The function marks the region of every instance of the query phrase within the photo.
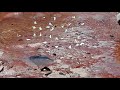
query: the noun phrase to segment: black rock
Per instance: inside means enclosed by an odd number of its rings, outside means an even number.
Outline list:
[[[40,70],[42,71],[52,71],[47,67],[45,67]]]
[[[118,24],[120,25],[120,20],[118,20]]]

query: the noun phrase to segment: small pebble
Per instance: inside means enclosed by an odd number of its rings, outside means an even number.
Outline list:
[[[45,67],[40,70],[42,71],[52,71],[47,67]]]
[[[54,30],[54,27],[53,27],[49,30],[52,31]]]
[[[71,45],[67,48],[71,49],[72,48]]]
[[[79,41],[75,39],[74,41],[75,43],[79,43]]]
[[[57,36],[55,39],[55,40],[59,40]]]
[[[65,38],[60,38],[62,40]]]
[[[35,22],[34,20],[34,24],[37,24],[36,20]]]
[[[110,37],[115,37],[112,35],[110,35]]]
[[[53,26],[52,23],[49,23],[50,26]]]
[[[84,43],[80,43],[80,45],[84,45]]]
[[[65,57],[60,57],[60,59],[63,59]]]
[[[39,30],[42,30],[42,27],[39,27]]]
[[[48,44],[46,43],[49,43],[45,41],[41,43]]]
[[[26,39],[28,41],[32,39]]]
[[[42,36],[41,32],[39,35],[40,36]]]
[[[54,56],[57,56],[55,55],[57,54],[53,53]]]
[[[45,51],[49,53],[51,52],[49,51]]]
[[[34,29],[36,29],[36,27],[34,26],[31,27]]]
[[[77,17],[73,16],[71,17],[74,19]]]
[[[85,54],[89,54],[91,53],[87,53]]]
[[[65,33],[66,32],[69,30],[65,29]]]
[[[75,46],[79,46],[78,42]]]
[[[53,36],[50,35],[49,37],[51,38]]]
[[[47,18],[45,16],[42,18]]]
[[[70,26],[72,24],[70,23],[67,25]]]
[[[50,26],[46,26],[46,28],[50,28]]]
[[[53,17],[54,21],[56,20],[56,17]]]
[[[85,23],[81,23],[82,27],[84,24]]]
[[[46,76],[47,76],[53,72],[47,67],[45,67],[41,69],[42,73],[43,71]]]
[[[55,46],[55,48],[58,48],[58,46]]]
[[[17,76],[17,78],[21,78],[21,76]]]
[[[20,37],[22,35],[17,34],[17,37]]]
[[[64,25],[60,26],[63,28],[64,28]]]
[[[36,35],[34,32],[33,36],[35,37]]]

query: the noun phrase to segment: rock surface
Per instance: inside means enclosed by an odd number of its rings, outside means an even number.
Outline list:
[[[82,78],[97,78],[95,77],[104,78],[119,78],[120,76],[120,36],[120,27],[117,21],[116,17],[117,13],[115,12],[28,12],[7,12],[2,13],[1,11],[0,16],[0,61],[4,62],[4,64],[0,66],[0,77],[7,78],[13,77],[18,78],[77,78],[75,77]],[[31,62],[29,57],[34,56],[38,56],[41,55],[46,56],[54,61],[43,65],[42,62],[36,61],[37,65],[35,63]],[[44,67],[48,67],[52,72],[46,76],[40,69]],[[45,61],[44,58],[41,60]]]

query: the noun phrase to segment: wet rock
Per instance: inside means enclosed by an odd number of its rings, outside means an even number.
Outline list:
[[[46,56],[38,55],[40,56],[36,55],[38,56],[30,56],[29,59],[31,61],[38,66],[41,65],[45,65],[53,61],[53,60]]]

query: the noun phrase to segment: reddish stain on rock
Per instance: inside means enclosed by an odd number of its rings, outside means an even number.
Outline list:
[[[71,13],[61,12],[46,12],[42,13],[38,12],[34,13],[35,12],[19,12],[21,13],[14,12],[4,13],[4,12],[0,14],[0,49],[3,49],[5,52],[4,56],[2,56],[2,58],[8,61],[12,61],[13,66],[21,66],[26,67],[27,65],[22,61],[27,60],[28,60],[28,57],[35,55],[42,54],[47,56],[53,59],[60,59],[61,63],[58,65],[58,63],[49,65],[51,66],[55,66],[54,70],[63,72],[67,74],[67,72],[71,73],[70,69],[59,68],[59,65],[62,64],[69,65],[69,67],[74,68],[87,68],[91,69],[90,75],[95,74],[101,77],[108,77],[110,78],[115,77],[119,77],[118,72],[117,74],[113,71],[118,69],[110,63],[117,62],[113,64],[119,65],[117,64],[120,63],[120,43],[116,43],[114,47],[114,42],[119,41],[119,37],[120,35],[119,30],[119,26],[118,26],[116,21],[115,20],[115,13],[107,13],[109,12],[103,13],[99,13],[95,12],[91,13],[89,12],[85,12],[81,13],[81,12],[76,13],[70,12]],[[43,77],[42,74],[38,75],[40,74],[34,75],[35,74],[29,75],[27,71],[26,74],[20,74],[20,76],[25,77]],[[115,55],[115,59],[112,58],[113,53]],[[4,58],[6,54],[7,58]],[[106,68],[106,71],[102,70]],[[96,72],[94,69],[96,69],[97,68]],[[78,40],[74,40],[78,38]],[[114,48],[114,52],[112,52],[113,50]],[[92,71],[93,68],[94,73]]]
[[[120,65],[120,42],[117,42],[115,48],[114,55],[116,59],[116,63],[119,63]]]

